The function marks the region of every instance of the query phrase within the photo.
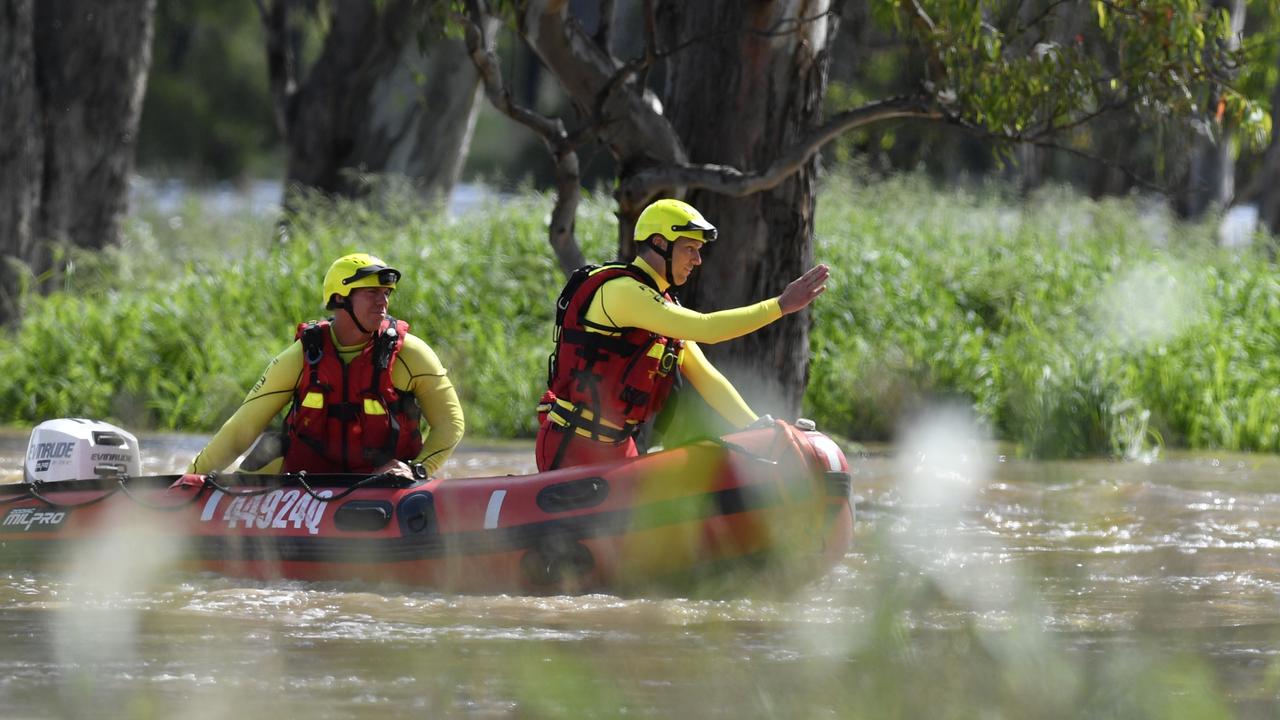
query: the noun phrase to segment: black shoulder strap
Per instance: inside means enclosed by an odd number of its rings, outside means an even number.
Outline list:
[[[300,338],[306,363],[314,369],[322,359],[324,347],[323,336],[323,329],[317,321],[310,321],[301,331]]]
[[[558,298],[555,325],[557,333],[563,325],[568,308],[574,296],[585,281],[592,273],[603,266],[599,265],[585,265],[578,268],[573,272],[563,288]]]
[[[565,317],[573,297],[588,277],[600,266],[596,265],[585,265],[578,268],[573,272],[560,293],[557,300],[555,321],[553,326],[552,351],[548,356],[547,373],[547,387],[552,386],[558,363],[558,353]]]
[[[299,340],[302,346],[304,359],[310,371],[310,382],[313,387],[319,385],[319,365],[323,357],[324,349],[324,339],[323,334],[326,330],[318,321],[309,321],[299,334]]]

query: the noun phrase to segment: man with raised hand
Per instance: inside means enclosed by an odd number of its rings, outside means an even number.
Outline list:
[[[559,297],[555,334],[555,348],[549,360],[548,388],[539,406],[540,425],[535,452],[539,471],[637,456],[634,438],[642,423],[654,416],[662,407],[672,387],[677,369],[719,414],[735,426],[747,426],[758,418],[727,379],[706,358],[697,344],[719,342],[742,336],[808,306],[825,289],[830,270],[824,265],[815,266],[788,285],[781,295],[747,306],[703,314],[679,306],[668,291],[684,284],[701,261],[701,248],[717,239],[717,229],[689,204],[673,199],[661,199],[646,207],[635,224],[636,259],[631,264],[615,263],[581,268],[574,273]]]

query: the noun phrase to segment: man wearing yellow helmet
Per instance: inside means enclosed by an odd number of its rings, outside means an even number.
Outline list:
[[[693,207],[679,200],[661,199],[648,206],[637,219],[634,238],[638,245],[635,262],[582,267],[572,275],[558,301],[554,350],[549,360],[548,389],[539,406],[540,427],[535,451],[539,471],[636,456],[634,438],[641,424],[660,411],[673,385],[677,368],[713,409],[737,427],[748,425],[758,418],[733,387],[707,360],[697,343],[714,343],[739,337],[808,306],[824,290],[829,271],[825,265],[816,266],[791,283],[780,296],[747,306],[705,314],[682,308],[667,291],[684,284],[701,261],[701,247],[717,238],[717,230]]]
[[[408,324],[387,315],[389,298],[402,273],[367,253],[345,255],[332,263],[323,280],[323,305],[334,312],[332,319],[300,323],[295,342],[274,358],[240,406],[192,462],[188,473],[221,471],[250,446],[290,399],[293,404],[286,418],[281,459],[265,466],[245,460],[243,469],[321,472],[388,473],[409,477],[433,475],[449,456],[464,432],[464,420],[458,398],[437,355],[424,341],[408,332]],[[430,430],[424,443],[419,426],[424,418]]]

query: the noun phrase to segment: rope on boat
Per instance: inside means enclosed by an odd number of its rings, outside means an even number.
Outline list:
[[[127,482],[130,478],[126,475],[119,478],[118,481],[119,490],[130,499],[139,505],[145,508],[158,511],[177,511],[195,502],[199,497],[200,493],[195,493],[189,498],[183,500],[182,502],[164,505],[157,504],[146,501],[140,498],[129,491],[127,486]]]
[[[305,493],[314,500],[324,502],[330,502],[342,499],[360,488],[378,481],[386,480],[393,476],[388,473],[383,473],[367,476],[353,483],[341,492],[331,496],[323,496],[316,492],[307,481],[307,471],[301,471],[295,474],[287,472],[283,477],[287,479],[295,479]],[[260,489],[234,490],[217,482],[218,473],[210,473],[205,476],[204,484],[229,496],[253,496],[267,494],[277,489],[281,485],[272,485]],[[201,494],[196,493],[193,499]]]
[[[10,504],[22,501],[27,499],[32,496],[28,493],[24,494],[17,494],[12,497],[0,500],[0,505]]]
[[[19,495],[0,501],[0,505],[24,500],[29,497],[40,501],[52,509],[69,510],[90,506],[102,502],[116,493],[120,492],[139,505],[148,509],[160,511],[176,511],[194,502],[197,498],[198,494],[174,504],[163,505],[149,502],[140,498],[129,490],[128,483],[132,478],[127,475],[118,476],[116,487],[106,491],[92,499],[77,503],[63,503],[55,501],[42,494],[39,490],[47,483],[35,482],[27,485],[25,495]]]
[[[99,503],[123,489],[123,485],[105,492],[96,498],[78,503],[62,503],[56,502],[40,494],[39,488],[43,487],[46,483],[38,481],[27,485],[27,496],[39,500],[51,508],[61,510],[69,510],[89,506]],[[12,500],[6,502],[11,502],[18,499],[26,499],[22,496],[18,496]]]
[[[122,493],[132,501],[145,508],[158,511],[176,511],[196,502],[203,493],[197,492],[177,503],[169,504],[158,504],[143,499],[128,489],[128,482],[134,478],[124,475],[117,478],[117,486],[92,499],[76,503],[64,503],[47,498],[41,491],[47,483],[40,481],[25,484],[25,492],[8,498],[0,499],[0,506],[23,501],[29,498],[36,499],[52,509],[61,510],[71,510],[97,504],[118,493]],[[363,477],[335,495],[327,496],[320,495],[306,480],[306,471],[295,474],[287,474],[283,476],[286,480],[296,480],[306,494],[316,501],[330,502],[342,499],[357,490],[375,482],[387,480],[392,477],[388,472]],[[279,488],[283,483],[275,484],[258,489],[235,490],[218,482],[219,473],[208,473],[201,488],[212,488],[230,496],[251,496],[267,494]]]

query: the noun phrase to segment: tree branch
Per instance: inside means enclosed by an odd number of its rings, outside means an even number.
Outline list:
[[[467,16],[453,16],[463,26],[468,52],[481,78],[487,98],[494,107],[508,117],[535,132],[544,143],[554,160],[557,192],[548,233],[548,240],[566,277],[586,262],[576,240],[575,230],[576,214],[580,197],[580,164],[574,145],[560,120],[546,117],[516,103],[502,80],[500,65],[493,50],[495,44],[486,28],[489,19],[481,0],[467,0]]]
[[[644,89],[624,82],[632,76],[617,59],[602,50],[578,24],[568,20],[568,3],[555,0],[526,0],[519,9],[517,28],[522,37],[556,79],[602,144],[606,145],[615,158],[624,163],[684,163],[687,159],[687,154],[679,138],[667,120],[645,96]]]
[[[655,0],[643,0],[645,55],[647,62],[640,70],[637,81],[642,93],[648,82],[648,73],[659,56],[657,45],[657,29]]]
[[[1104,107],[1072,122],[1063,125],[1050,127],[1032,134],[1006,134],[998,133],[955,117],[949,118],[949,122],[975,137],[1004,145],[1027,145],[1048,150],[1063,152],[1120,172],[1136,184],[1147,189],[1164,194],[1169,194],[1171,190],[1154,180],[1140,175],[1122,163],[1084,150],[1059,143],[1050,139],[1079,128],[1104,115],[1122,109],[1125,104],[1112,104]]]
[[[741,197],[773,188],[795,173],[824,146],[847,131],[869,124],[896,118],[914,118],[939,119],[945,117],[943,111],[930,99],[918,96],[892,99],[873,103],[835,115],[780,155],[771,166],[759,172],[746,172],[730,166],[710,164],[695,165],[683,164],[668,164],[637,172],[621,184],[616,193],[621,201],[642,202],[664,188],[680,187],[704,189],[730,196]]]
[[[1172,190],[1156,181],[1140,175],[1124,164],[1080,149],[1045,140],[1026,140],[1025,142],[1036,147],[1063,152],[1120,172],[1136,184],[1149,190],[1163,194],[1170,194]],[[996,139],[1000,139],[999,136],[992,136]]]

